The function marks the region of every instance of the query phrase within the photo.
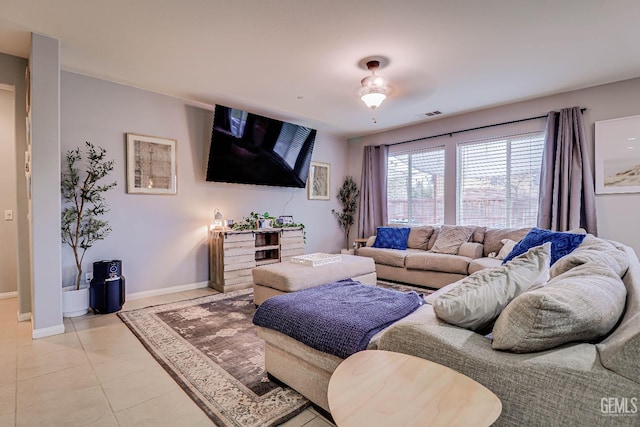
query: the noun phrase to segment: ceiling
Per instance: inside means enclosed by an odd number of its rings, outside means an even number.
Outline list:
[[[439,0],[266,0],[91,0],[0,0],[0,52],[28,57],[30,31],[60,39],[63,69],[183,98],[206,105],[223,104],[308,126],[346,138],[370,134],[430,119],[424,114],[438,109],[445,116],[640,76],[640,3],[636,0]],[[381,55],[390,61],[380,72],[389,80],[393,92],[378,110],[370,111],[358,98],[359,81],[369,73],[361,67],[363,58]]]

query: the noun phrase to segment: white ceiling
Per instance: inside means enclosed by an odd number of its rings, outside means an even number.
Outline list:
[[[448,115],[640,76],[640,0],[627,0],[310,0],[0,0],[0,52],[27,57],[30,31],[60,39],[62,69],[106,79],[210,105],[218,103],[301,124],[344,137],[365,135],[430,119],[423,114],[437,109]],[[388,57],[389,65],[380,71],[387,77],[394,91],[381,107],[372,113],[357,97],[360,79],[368,74],[358,64],[363,58],[376,55]]]

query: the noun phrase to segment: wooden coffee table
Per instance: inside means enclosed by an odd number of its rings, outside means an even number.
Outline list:
[[[468,377],[449,368],[427,360],[405,354],[376,350],[366,350],[352,355],[340,364],[331,377],[328,389],[328,400],[331,413],[338,427],[385,426],[489,426],[497,419],[501,412],[501,402],[490,390]]]

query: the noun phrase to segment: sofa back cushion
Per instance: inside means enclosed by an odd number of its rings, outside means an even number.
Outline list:
[[[415,227],[412,227],[409,233],[407,244],[407,248],[427,250],[430,238],[434,231],[434,227],[430,226],[419,226]]]
[[[508,239],[519,242],[532,228],[506,229],[490,228],[485,231],[483,245],[484,243],[484,257],[488,256],[492,252],[498,253],[503,246],[502,239]]]
[[[619,276],[605,265],[592,262],[576,267],[550,280],[546,286],[520,295],[509,304],[500,315],[494,324],[492,347],[497,350],[505,350],[520,353],[535,352],[549,349],[568,342],[581,341],[594,341],[602,338],[614,328],[624,310],[626,293],[625,287]]]
[[[588,233],[583,241],[574,251],[558,260],[552,267],[550,273],[552,278],[557,276],[577,266],[590,262],[597,262],[604,263],[621,277],[623,277],[629,266],[629,259],[625,252],[617,248],[610,242],[596,237]]]
[[[640,264],[634,250],[627,246],[612,242],[611,243],[617,248],[625,253],[630,265],[623,277],[627,293],[625,312],[619,325],[608,337],[596,346],[599,353],[602,365],[620,375],[640,384],[640,326],[640,280]]]
[[[515,259],[509,264],[496,268],[483,270],[473,274],[461,280],[447,292],[440,295],[433,303],[436,315],[441,319],[449,323],[468,329],[481,331],[490,326],[496,318],[512,299],[531,288],[543,285],[548,279],[550,252],[550,243],[539,247],[533,248],[522,256]]]

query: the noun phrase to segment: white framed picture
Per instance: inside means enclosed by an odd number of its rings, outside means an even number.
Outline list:
[[[136,194],[152,194],[173,195],[177,194],[177,189],[176,140],[136,134],[127,133],[127,192]]]
[[[640,192],[640,115],[595,122],[595,184],[596,194],[627,193],[633,193]]]
[[[330,164],[326,163],[312,161],[310,164],[309,174],[307,182],[308,200],[329,200],[330,176]]]

